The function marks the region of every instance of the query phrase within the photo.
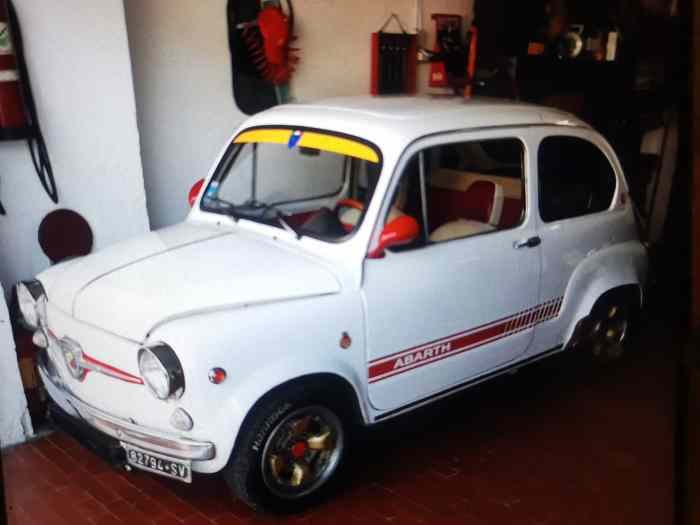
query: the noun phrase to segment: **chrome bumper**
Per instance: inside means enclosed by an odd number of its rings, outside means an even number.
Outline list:
[[[122,442],[147,450],[175,458],[197,461],[213,459],[215,455],[215,446],[212,442],[197,441],[172,435],[159,430],[148,428],[108,414],[92,406],[75,396],[56,373],[47,356],[45,351],[41,351],[38,361],[38,368],[43,381],[55,389],[59,390],[65,400],[79,415],[82,420],[94,428]]]

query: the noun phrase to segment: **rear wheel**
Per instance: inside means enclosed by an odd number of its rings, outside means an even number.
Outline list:
[[[343,422],[342,411],[323,400],[321,396],[306,392],[302,389],[294,388],[282,390],[258,404],[244,424],[235,450],[223,474],[235,495],[254,508],[280,512],[292,512],[300,510],[314,503],[330,489],[345,457],[347,445],[346,426]]]
[[[589,328],[588,341],[591,352],[595,360],[604,363],[620,359],[624,354],[629,341],[631,331],[637,308],[634,302],[623,294],[610,294],[609,296],[602,298],[592,311],[590,320],[588,324]]]

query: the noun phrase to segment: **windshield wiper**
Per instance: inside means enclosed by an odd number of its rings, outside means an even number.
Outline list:
[[[260,203],[264,208],[261,217],[265,217],[265,216],[269,210],[274,210],[276,219],[286,231],[288,231],[296,236],[297,240],[301,239],[303,235],[300,230],[293,226],[285,220],[285,216],[277,206],[275,203],[269,204]]]
[[[265,204],[261,202],[253,201],[240,205],[236,205],[223,199],[218,198],[210,198],[214,205],[206,206],[205,209],[209,208],[215,211],[229,215],[237,222],[241,218],[263,223],[268,223],[265,217],[270,209],[275,211],[275,218],[285,230],[295,235],[297,239],[301,239],[303,235],[299,229],[286,221],[283,213],[279,210],[275,204]]]
[[[280,210],[276,210],[276,217],[277,219],[283,227],[283,228],[296,236],[297,240],[300,240],[303,236],[300,230],[286,221],[284,216]]]
[[[237,206],[230,202],[220,198],[216,197],[210,197],[207,199],[213,203],[211,204],[206,204],[205,202],[204,209],[207,211],[213,211],[219,213],[223,213],[233,218],[234,222],[237,222],[240,218],[240,216],[235,210]]]

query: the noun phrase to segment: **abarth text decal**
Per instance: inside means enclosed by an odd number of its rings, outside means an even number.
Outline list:
[[[374,360],[369,363],[368,378],[370,383],[376,382],[424,365],[441,360],[515,334],[531,328],[538,324],[549,320],[558,317],[560,311],[563,298],[559,297],[502,319],[422,345]]]

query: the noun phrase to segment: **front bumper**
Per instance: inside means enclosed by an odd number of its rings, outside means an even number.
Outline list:
[[[49,394],[53,400],[66,410],[66,405],[84,422],[99,431],[122,442],[130,444],[145,450],[150,451],[174,458],[195,461],[203,461],[213,459],[216,454],[215,445],[210,442],[193,440],[143,426],[131,421],[116,417],[106,413],[90,405],[73,394],[58,374],[49,359],[45,350],[39,353],[38,368],[40,374]]]

